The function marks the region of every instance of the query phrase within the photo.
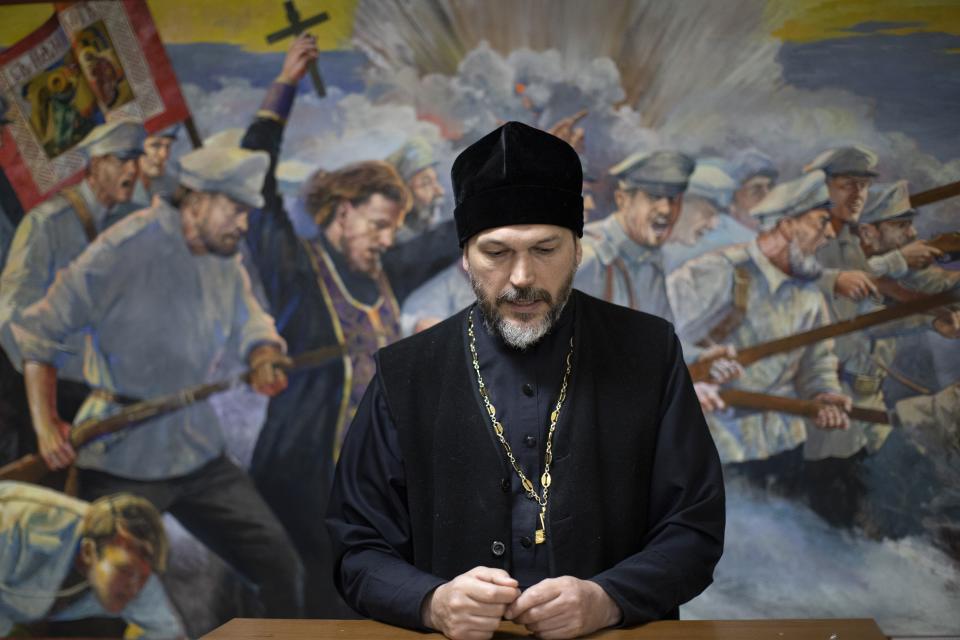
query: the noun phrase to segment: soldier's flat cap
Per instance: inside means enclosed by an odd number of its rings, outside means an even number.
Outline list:
[[[239,203],[250,207],[261,208],[264,203],[261,191],[270,164],[269,155],[265,152],[234,148],[202,147],[181,157],[178,177],[180,184],[195,191],[222,194]]]
[[[468,147],[458,155],[452,166],[451,173],[455,202],[454,214],[460,246],[478,232],[495,227],[526,224],[550,224],[569,228],[582,237],[583,229],[582,168],[576,151],[560,138],[518,122],[508,122]]]
[[[689,179],[686,195],[700,197],[708,201],[718,210],[724,210],[728,208],[732,200],[732,196],[738,185],[725,169],[725,163],[719,158],[698,159],[695,168]]]
[[[663,197],[672,198],[681,194],[687,189],[689,178],[696,166],[693,158],[683,153],[668,151],[657,151],[650,153],[635,153],[609,169],[610,175],[618,179],[618,186],[622,189],[638,189],[653,197]]]
[[[82,140],[78,143],[77,148],[90,158],[108,155],[112,155],[124,160],[140,156],[144,153],[143,146],[147,134],[142,124],[136,122],[123,120],[124,121],[113,121],[96,127]]]
[[[404,181],[409,182],[416,174],[425,169],[436,165],[437,163],[432,146],[423,137],[413,137],[387,158],[388,162],[394,166]]]
[[[884,185],[878,185],[872,189],[863,213],[860,217],[859,222],[873,224],[884,221],[916,215],[916,210],[911,206],[907,180],[901,180],[892,184]]]
[[[825,151],[818,156],[810,163],[803,168],[805,172],[821,170],[829,177],[844,175],[859,177],[875,177],[879,174],[875,171],[878,161],[878,157],[874,152],[860,145],[836,148]]]
[[[770,191],[765,198],[749,211],[750,216],[758,219],[762,227],[769,228],[776,224],[780,219],[798,216],[814,209],[829,207],[829,196],[825,181],[825,173],[819,169],[805,174],[793,180],[779,184]]]
[[[730,174],[739,186],[749,179],[756,176],[765,176],[776,182],[779,176],[779,171],[770,156],[755,148],[748,148],[739,151],[730,158],[728,165]]]

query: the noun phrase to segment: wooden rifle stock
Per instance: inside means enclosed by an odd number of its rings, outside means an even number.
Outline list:
[[[736,359],[742,366],[747,366],[763,358],[797,349],[826,339],[850,333],[919,313],[925,312],[960,300],[960,291],[950,290],[938,294],[926,296],[901,304],[858,316],[851,319],[827,325],[739,350]],[[712,362],[719,358],[712,358],[695,362],[689,365],[690,374],[694,381],[709,381]]]
[[[823,404],[811,400],[769,395],[737,389],[720,389],[719,394],[726,404],[731,407],[761,411],[774,411],[811,418],[815,418]],[[854,407],[847,413],[850,418],[866,422],[882,424],[889,424],[889,418],[886,411],[859,407]]]
[[[937,260],[940,262],[950,262],[960,259],[960,231],[955,231],[938,235],[924,242],[928,245],[940,250],[944,255]]]
[[[72,428],[69,435],[70,444],[76,450],[102,436],[133,427],[151,418],[166,414],[203,400],[213,395],[249,381],[250,371],[241,375],[225,380],[193,386],[171,394],[131,404],[106,417],[87,420]],[[30,454],[0,468],[0,480],[14,480],[35,483],[42,479],[50,470],[38,454]],[[284,369],[289,372],[317,367],[332,359],[343,355],[342,347],[335,345],[305,352],[292,359],[292,364]]]

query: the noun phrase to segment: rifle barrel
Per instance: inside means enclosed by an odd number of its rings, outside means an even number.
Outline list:
[[[909,195],[911,207],[917,207],[941,201],[955,196],[960,195],[960,181],[957,181],[918,193]]]
[[[737,361],[746,366],[766,357],[809,345],[825,339],[843,335],[957,302],[960,298],[960,291],[950,290],[924,297],[845,320],[738,350]],[[710,366],[713,360],[702,360],[690,364],[688,368],[694,381],[705,381],[710,379]]]

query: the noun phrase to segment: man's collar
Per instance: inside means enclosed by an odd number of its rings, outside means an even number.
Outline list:
[[[781,270],[770,261],[763,253],[760,249],[756,238],[748,242],[746,249],[748,254],[766,280],[770,291],[775,294],[783,283],[792,279],[792,277]]]
[[[641,262],[649,260],[659,254],[659,248],[646,246],[638,244],[629,237],[621,223],[615,214],[611,214],[602,223],[603,230],[617,253],[629,261]]]

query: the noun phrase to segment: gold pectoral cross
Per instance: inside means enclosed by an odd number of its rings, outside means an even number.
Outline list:
[[[545,509],[541,509],[539,516],[540,526],[535,532],[535,544],[541,544],[545,542],[546,538],[545,522],[544,517],[545,513]]]

